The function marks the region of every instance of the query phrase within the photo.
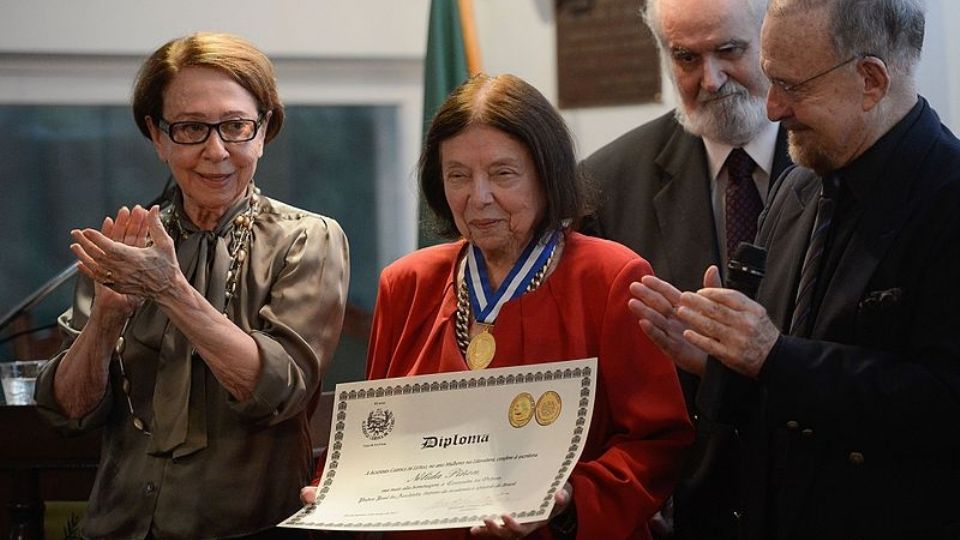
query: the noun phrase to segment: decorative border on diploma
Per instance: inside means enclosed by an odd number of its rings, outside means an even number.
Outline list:
[[[580,446],[585,440],[584,426],[589,422],[587,416],[590,394],[592,368],[582,368],[544,369],[522,375],[503,375],[484,377],[471,372],[457,372],[449,374],[456,379],[423,383],[386,385],[368,389],[344,391],[338,395],[335,429],[328,468],[324,473],[322,486],[318,488],[315,503],[306,506],[288,520],[286,525],[294,526],[304,524],[319,528],[335,529],[349,527],[353,530],[366,529],[379,530],[406,527],[449,525],[453,527],[482,521],[485,515],[474,515],[443,519],[430,519],[407,521],[370,522],[366,523],[318,522],[305,519],[326,496],[335,478],[346,422],[348,402],[367,399],[374,399],[404,394],[421,394],[474,388],[497,387],[569,379],[582,378],[577,417],[567,454],[539,508],[523,512],[510,512],[513,517],[545,516],[556,491],[561,488],[561,483],[575,464],[574,459]]]

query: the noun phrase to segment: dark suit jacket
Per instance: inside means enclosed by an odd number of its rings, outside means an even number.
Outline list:
[[[589,156],[582,164],[585,173],[600,185],[602,200],[597,212],[585,221],[583,230],[591,234],[614,240],[631,248],[650,262],[657,276],[684,290],[698,290],[702,285],[703,272],[711,264],[719,265],[721,260],[710,193],[710,180],[706,152],[701,138],[687,133],[676,120],[674,113],[670,112],[623,135]],[[782,129],[778,137],[770,184],[791,164],[787,154],[785,133]]]
[[[602,200],[597,212],[584,222],[583,231],[625,244],[648,260],[658,276],[683,290],[698,290],[702,285],[703,272],[709,265],[721,263],[710,191],[710,178],[705,147],[701,138],[687,133],[670,112],[625,134],[594,153],[581,164],[585,174],[600,185]],[[697,444],[684,479],[678,487],[675,496],[676,534],[678,540],[719,540],[736,538],[740,508],[737,493],[739,452],[734,440],[723,444],[708,468],[700,468],[708,435],[700,429]],[[785,133],[782,129],[778,136],[770,184],[789,166]],[[680,377],[690,415],[696,420],[694,401],[700,379],[680,370]]]
[[[919,115],[900,122],[909,127],[861,203],[863,212],[833,274],[819,277],[829,281],[809,338],[782,336],[761,371],[755,400],[745,408],[753,412],[741,428],[749,447],[745,482],[747,539],[960,539],[960,339],[960,145],[922,98]],[[802,264],[815,214],[820,180],[810,170],[793,169],[776,187],[761,222],[757,241],[768,248],[767,273],[757,297],[780,328],[788,328]]]

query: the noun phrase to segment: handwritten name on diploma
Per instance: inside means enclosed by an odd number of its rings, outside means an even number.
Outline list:
[[[418,473],[408,480],[408,482],[413,482],[427,480],[438,480],[444,478],[449,478],[469,476],[480,475],[480,469],[466,469],[456,468],[456,469],[449,471],[445,474],[439,471],[433,472],[424,472]]]

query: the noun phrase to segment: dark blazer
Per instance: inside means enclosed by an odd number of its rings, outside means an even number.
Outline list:
[[[909,127],[892,153],[885,157],[880,175],[871,181],[871,192],[859,202],[863,212],[833,274],[819,277],[829,281],[809,338],[782,336],[767,359],[741,431],[748,447],[744,480],[746,537],[752,539],[960,539],[960,350],[960,144],[921,97],[919,115],[910,115],[900,124]],[[810,171],[797,168],[788,173],[776,187],[761,222],[757,241],[768,248],[767,273],[757,297],[780,328],[788,328],[802,264],[816,210],[820,179]]]
[[[687,133],[670,112],[625,134],[594,153],[582,162],[583,172],[600,186],[602,200],[597,212],[585,221],[582,229],[587,233],[617,241],[631,248],[649,261],[658,276],[683,290],[698,290],[702,285],[702,276],[707,266],[721,263],[710,191],[710,178],[705,147],[701,138]],[[688,469],[674,496],[677,540],[723,540],[736,538],[738,533],[739,499],[737,493],[739,452],[732,433],[710,461],[703,458],[709,433],[701,429]],[[770,184],[790,165],[785,132],[781,129],[778,136]],[[679,375],[690,415],[696,421],[695,398],[700,378],[680,370]]]
[[[703,272],[711,264],[719,265],[721,260],[710,193],[710,179],[705,148],[701,138],[687,133],[676,120],[674,112],[670,112],[627,133],[595,152],[582,162],[584,172],[600,186],[602,202],[596,213],[585,221],[583,229],[587,233],[614,240],[631,248],[650,262],[657,276],[684,290],[698,290],[702,285]],[[770,184],[791,164],[788,156],[785,131],[781,129],[778,136]]]

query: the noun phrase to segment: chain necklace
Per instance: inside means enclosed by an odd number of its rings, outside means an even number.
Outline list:
[[[254,187],[250,197],[248,209],[235,217],[228,251],[230,258],[225,286],[225,300],[222,314],[227,318],[227,309],[235,295],[241,267],[248,255],[254,222],[259,214],[260,196],[260,188]],[[126,320],[114,350],[121,372],[121,388],[124,394],[134,428],[148,436],[152,435],[143,419],[136,414],[132,402],[130,381],[126,373],[123,357],[125,342],[124,336],[131,319],[132,315]],[[175,204],[163,212],[162,219],[165,228],[172,237],[175,232],[180,239],[188,239],[192,232],[184,230],[180,222],[180,215]]]
[[[468,347],[470,343],[469,330],[469,324],[471,312],[468,289],[466,279],[461,278],[458,289],[455,328],[455,334],[458,347],[462,355],[466,356]],[[531,280],[525,291],[527,293],[531,292],[539,288],[553,262],[555,256],[561,248],[562,244],[561,242],[550,254],[547,259]]]

